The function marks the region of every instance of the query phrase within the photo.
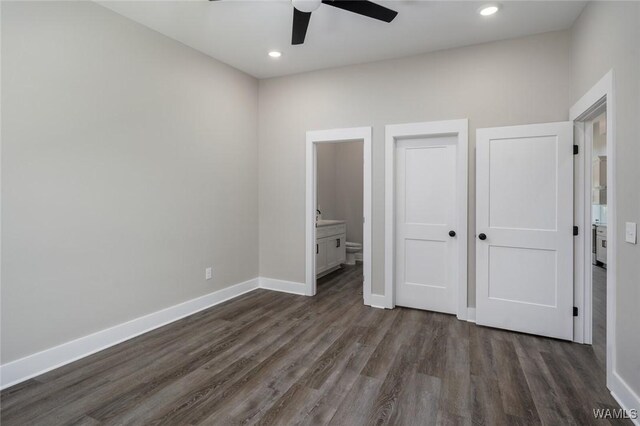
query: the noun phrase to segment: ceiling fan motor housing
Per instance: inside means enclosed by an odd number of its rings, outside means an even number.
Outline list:
[[[298,11],[309,13],[314,11],[319,8],[321,4],[321,0],[292,0],[293,5]]]

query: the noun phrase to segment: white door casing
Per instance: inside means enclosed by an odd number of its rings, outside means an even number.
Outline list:
[[[617,262],[615,262],[617,249],[617,189],[615,168],[616,160],[616,99],[614,87],[615,73],[612,68],[570,108],[570,120],[574,121],[576,132],[576,143],[580,149],[576,162],[576,177],[578,181],[576,196],[576,224],[582,229],[589,229],[591,225],[591,208],[590,195],[591,187],[590,170],[592,149],[586,128],[589,122],[606,109],[606,151],[608,165],[607,170],[607,202],[608,216],[607,257],[609,261],[606,272],[606,356],[607,386],[621,403],[626,407],[637,406],[638,398],[618,374],[617,369],[616,315],[617,303]],[[580,343],[592,343],[592,322],[593,318],[592,295],[591,235],[582,231],[576,239],[575,252],[575,304],[579,309],[579,313],[574,322],[575,332],[574,341]]]
[[[467,226],[468,212],[467,208],[468,186],[468,119],[386,125],[385,130],[385,282],[384,307],[394,308],[398,299],[396,281],[405,283],[400,296],[405,305],[454,313],[462,320],[467,320]],[[415,238],[398,238],[396,232],[397,168],[398,156],[397,145],[406,150],[410,144],[417,144],[414,151],[423,155],[410,155],[409,173],[418,177],[417,183],[408,191],[419,195],[420,191],[426,191],[425,199],[413,197],[408,219],[417,223],[401,229],[404,236],[406,231]],[[442,171],[442,165],[435,158],[455,163],[447,169],[453,173],[446,184],[440,180],[441,187],[421,184],[420,175],[431,182],[438,172],[433,170],[423,170],[415,166],[423,161],[435,163],[435,167]],[[405,263],[398,279],[397,255],[399,251],[406,252],[407,239],[409,244],[409,269]],[[417,292],[419,304],[409,304],[402,294],[404,289]],[[424,269],[424,265],[433,263],[435,258],[448,259],[437,264],[438,269]],[[453,206],[441,208],[432,202],[445,198],[448,205],[453,199]],[[418,256],[426,261],[421,265],[410,256]],[[449,237],[448,231],[455,231],[455,237]],[[448,145],[446,149],[435,148],[439,145]],[[444,309],[436,308],[440,299],[439,305],[446,305]],[[446,220],[441,218],[448,212],[450,216]],[[423,284],[415,285],[407,284],[416,281]],[[404,152],[403,164],[406,164],[406,152]],[[444,194],[445,188],[449,188],[449,194]],[[442,291],[445,286],[449,291]],[[439,292],[441,296],[433,296]]]
[[[456,201],[455,197],[456,183],[456,153],[457,137],[452,135],[400,140],[396,144],[396,226],[395,231],[396,257],[396,304],[405,307],[455,314],[457,310],[456,302],[457,288],[455,278],[457,238],[448,234],[456,230],[455,215]]]
[[[306,148],[305,217],[305,295],[312,296],[316,294],[316,261],[319,260],[316,255],[316,195],[317,191],[316,184],[316,146],[320,143],[334,143],[356,141],[363,141],[363,297],[365,305],[374,306],[382,308],[383,303],[379,302],[381,296],[372,294],[371,284],[372,276],[372,256],[371,252],[372,216],[372,131],[371,127],[349,128],[311,131],[306,131]]]
[[[483,325],[569,340],[573,338],[573,123],[562,122],[495,128],[477,129],[476,200],[476,323]]]

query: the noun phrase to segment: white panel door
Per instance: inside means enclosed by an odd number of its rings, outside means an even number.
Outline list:
[[[569,340],[573,337],[573,125],[569,122],[477,129],[476,248],[476,324]]]
[[[396,143],[396,225],[396,252],[395,267],[396,305],[448,313],[456,313],[457,287],[455,270],[457,259],[457,241],[455,237],[456,165],[457,136],[444,136],[417,139],[401,140]]]

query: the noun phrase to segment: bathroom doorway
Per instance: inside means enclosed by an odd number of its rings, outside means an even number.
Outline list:
[[[307,132],[307,176],[306,189],[307,193],[306,224],[307,229],[306,260],[306,283],[308,296],[325,291],[362,291],[364,304],[371,305],[371,199],[371,127]]]
[[[353,287],[356,282],[360,280],[360,292],[362,288],[363,232],[363,141],[346,141],[341,142],[318,144],[316,150],[316,208],[316,269],[317,291],[342,289],[342,287]]]

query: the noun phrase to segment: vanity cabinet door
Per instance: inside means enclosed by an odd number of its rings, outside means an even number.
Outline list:
[[[320,273],[328,268],[327,263],[327,239],[321,239],[317,240],[316,247],[316,274]]]
[[[344,244],[341,244],[339,236],[337,235],[325,239],[327,248],[327,268],[332,268],[340,264],[339,260],[340,247],[344,247]]]
[[[330,269],[337,267],[346,261],[346,233],[336,234],[316,239],[316,274],[320,274]],[[325,230],[317,233],[321,235],[329,233]],[[330,231],[335,232],[335,230],[327,230]]]
[[[338,264],[341,264],[346,262],[346,234],[342,234],[340,235],[339,236],[339,241],[340,243],[338,249],[337,247],[338,252],[337,254],[338,260]]]
[[[327,268],[332,268],[338,266],[346,261],[346,234],[338,234],[323,240],[326,241],[327,253]]]

